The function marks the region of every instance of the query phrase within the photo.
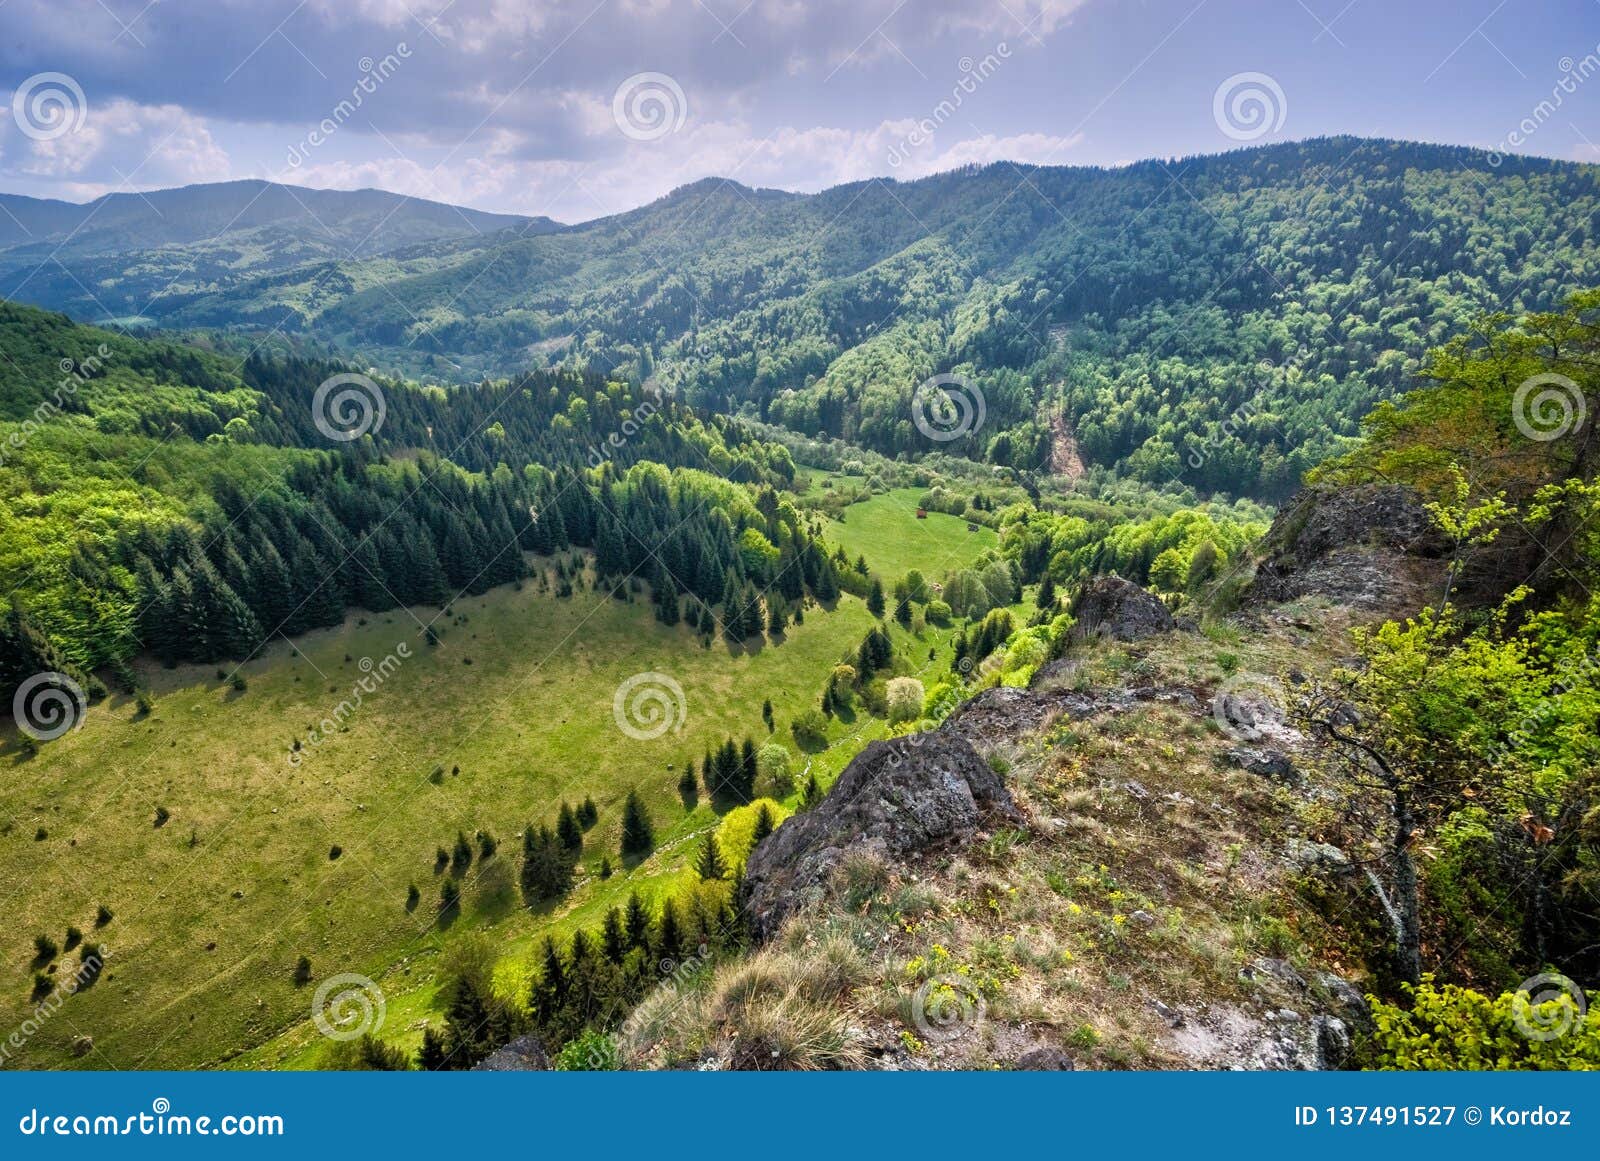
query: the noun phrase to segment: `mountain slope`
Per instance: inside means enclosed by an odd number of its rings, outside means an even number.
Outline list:
[[[67,311],[89,319],[160,313],[197,292],[216,292],[245,277],[315,261],[368,258],[396,248],[505,231],[536,232],[561,228],[549,219],[490,213],[375,190],[343,191],[302,189],[255,179],[140,193],[115,193],[82,205],[0,194],[0,294]]]
[[[305,266],[173,306],[166,321],[183,326],[264,326],[307,331],[420,374],[457,378],[568,358],[670,383],[707,407],[747,409],[797,430],[846,438],[889,454],[948,449],[1031,470],[1048,464],[1060,413],[1090,470],[1281,500],[1302,471],[1338,448],[1373,402],[1396,395],[1426,347],[1485,309],[1547,308],[1600,271],[1591,241],[1600,204],[1597,168],[1524,158],[1492,167],[1486,154],[1464,149],[1338,138],[1109,170],[988,165],[905,183],[875,180],[804,196],[701,181],[644,208],[544,236],[470,238],[373,258]],[[911,421],[913,390],[931,375],[952,370],[986,401],[986,422],[971,435],[936,446]]]

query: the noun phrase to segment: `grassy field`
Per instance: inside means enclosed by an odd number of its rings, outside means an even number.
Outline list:
[[[965,521],[943,513],[930,512],[920,521],[915,515],[921,488],[894,489],[843,509],[844,520],[829,523],[824,530],[828,541],[845,549],[852,559],[864,554],[871,568],[889,581],[900,578],[913,568],[921,569],[930,580],[938,580],[944,573],[967,565],[985,550],[999,545],[995,531],[982,526],[970,532]]]
[[[592,923],[637,884],[657,890],[681,870],[694,836],[716,820],[706,803],[686,813],[674,790],[683,761],[729,733],[764,738],[760,701],[772,698],[779,736],[805,765],[786,729],[794,714],[814,704],[828,668],[863,637],[870,621],[861,602],[847,596],[831,614],[817,609],[777,647],[704,649],[687,630],[657,625],[646,603],[629,604],[587,590],[560,601],[525,587],[458,602],[436,648],[422,643],[414,617],[401,609],[283,643],[244,668],[249,688],[238,692],[208,667],[146,671],[156,707],[147,717],[120,695],[92,707],[81,728],[27,756],[13,731],[5,737],[0,832],[8,931],[0,942],[0,1019],[15,1027],[30,1010],[35,933],[63,942],[70,924],[107,947],[107,968],[95,985],[68,998],[7,1063],[25,1067],[188,1067],[226,1064],[313,1066],[324,1048],[309,1019],[316,982],[346,971],[377,979],[389,1005],[384,1037],[414,1044],[433,1001],[432,963],[453,932],[483,930],[512,953],[506,986],[515,988],[543,931]],[[602,814],[585,847],[583,881],[556,914],[532,914],[521,905],[517,884],[519,830],[590,794]],[[666,673],[682,686],[687,712],[682,729],[648,741],[625,736],[613,718],[613,693],[625,678],[644,671]],[[471,869],[461,914],[448,932],[438,927],[435,849],[483,829],[500,840],[499,853]],[[616,858],[621,799],[634,786],[649,800],[662,849],[644,864],[602,882],[595,872],[602,852]],[[306,744],[311,725],[332,713],[366,671],[394,654],[399,662],[348,720],[317,746]],[[815,760],[818,772],[833,775],[883,723],[834,724],[841,742]],[[301,954],[312,960],[311,984],[292,979]],[[57,973],[75,971],[78,953],[62,953]],[[115,912],[106,927],[94,927],[98,904]],[[414,913],[405,907],[409,884],[422,894]],[[296,738],[304,744],[298,766],[288,759]],[[933,636],[909,652],[925,661]]]

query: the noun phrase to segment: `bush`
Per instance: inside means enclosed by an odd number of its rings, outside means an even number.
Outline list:
[[[1402,985],[1412,1001],[1409,1009],[1375,1000],[1372,1007],[1374,1030],[1364,1052],[1366,1066],[1389,1070],[1447,1071],[1514,1070],[1590,1070],[1600,1068],[1600,992],[1587,997],[1587,1014],[1579,1012],[1577,985],[1553,975],[1540,978],[1554,982],[1550,989],[1534,988],[1534,994],[1507,992],[1493,998],[1463,986],[1435,984],[1430,974],[1417,985]]]
[[[923,683],[919,679],[908,677],[896,677],[887,682],[886,697],[886,717],[891,724],[917,720],[921,715],[925,694]]]
[[[617,1045],[610,1035],[590,1027],[571,1040],[557,1053],[552,1062],[555,1069],[561,1071],[615,1071],[621,1066]]]

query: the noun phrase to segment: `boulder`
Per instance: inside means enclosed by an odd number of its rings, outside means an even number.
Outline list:
[[[1044,1046],[1026,1052],[1015,1061],[1014,1069],[1020,1071],[1075,1071],[1075,1065],[1071,1057],[1059,1047]]]
[[[772,937],[788,916],[823,896],[842,860],[857,853],[899,861],[945,846],[966,842],[988,821],[1020,822],[1019,811],[1001,779],[964,738],[953,732],[941,730],[869,744],[849,765],[823,801],[811,810],[791,818],[752,850],[745,870],[746,910],[752,930],[759,941]]]
[[[1265,554],[1245,593],[1246,604],[1279,603],[1317,594],[1339,604],[1367,610],[1394,610],[1414,607],[1436,589],[1444,574],[1447,545],[1414,491],[1398,484],[1305,489],[1280,511],[1262,543]]]
[[[1159,598],[1137,585],[1118,576],[1097,576],[1088,581],[1074,599],[1072,611],[1076,622],[1073,629],[1074,639],[1080,641],[1103,637],[1130,642],[1173,630],[1177,623]]]
[[[497,1049],[482,1061],[473,1066],[473,1071],[551,1071],[551,1063],[541,1040],[534,1035],[523,1035]]]

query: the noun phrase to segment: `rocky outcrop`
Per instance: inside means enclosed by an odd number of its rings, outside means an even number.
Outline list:
[[[849,855],[868,854],[898,861],[938,848],[966,842],[988,821],[1018,821],[1021,815],[1001,779],[958,732],[940,730],[909,737],[871,743],[853,760],[818,807],[788,820],[753,849],[745,869],[746,914],[757,939],[771,938],[789,915],[823,896],[837,868]]]
[[[1364,997],[1351,983],[1331,973],[1319,972],[1309,982],[1287,961],[1261,958],[1240,970],[1239,977],[1250,996],[1243,1002],[1221,1001],[1172,1007],[1155,1000],[1152,1005],[1171,1027],[1168,1045],[1198,1068],[1215,1069],[1282,1070],[1327,1070],[1347,1067],[1354,1036],[1370,1026],[1370,1013]]]
[[[1072,611],[1076,622],[1073,631],[1075,640],[1082,641],[1103,637],[1130,642],[1173,630],[1176,626],[1173,617],[1160,599],[1139,586],[1120,577],[1107,575],[1092,578],[1080,589],[1073,602]]]
[[[1415,492],[1399,485],[1365,485],[1352,487],[1307,489],[1296,496],[1277,516],[1262,543],[1265,554],[1244,596],[1248,604],[1278,603],[1319,594],[1341,605],[1379,611],[1416,608],[1436,594],[1444,576],[1447,546]]]
[[[542,1041],[534,1035],[524,1035],[513,1040],[499,1048],[473,1067],[473,1071],[551,1071],[551,1063]]]

